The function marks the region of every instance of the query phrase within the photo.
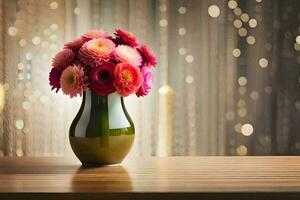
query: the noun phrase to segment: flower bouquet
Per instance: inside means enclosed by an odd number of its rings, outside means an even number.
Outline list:
[[[114,37],[103,31],[99,30],[91,31],[86,33],[79,38],[65,44],[64,49],[57,53],[53,59],[52,66],[49,76],[49,81],[51,88],[57,92],[61,89],[63,93],[71,97],[82,96],[82,105],[70,128],[70,140],[71,146],[74,152],[83,164],[99,165],[120,163],[127,154],[132,144],[134,136],[134,125],[124,105],[123,97],[135,94],[139,97],[147,95],[151,89],[153,81],[153,75],[150,68],[157,66],[157,60],[150,48],[145,45],[140,44],[134,35],[118,28],[114,33]]]

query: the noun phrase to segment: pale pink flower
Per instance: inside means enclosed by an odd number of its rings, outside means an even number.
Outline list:
[[[93,39],[85,43],[79,51],[78,57],[80,61],[84,64],[92,67],[98,65],[102,65],[100,64],[107,61],[110,59],[113,52],[115,48],[115,44],[110,40],[102,38],[97,38],[99,39]]]
[[[61,69],[66,67],[72,64],[73,60],[75,56],[75,53],[70,49],[64,49],[62,50],[56,54],[52,61],[52,66],[55,68],[61,68]]]
[[[142,83],[141,87],[139,89],[136,94],[139,98],[141,96],[146,96],[151,90],[153,82],[153,75],[149,67],[147,66],[143,66],[141,69]]]
[[[87,83],[85,83],[85,76],[83,68],[79,66],[75,65],[74,66],[70,66],[65,69],[62,73],[61,77],[60,82],[61,87],[64,94],[69,95],[72,99],[72,97],[76,97],[79,93],[80,97],[86,89],[87,91]]]
[[[86,42],[92,39],[104,38],[107,39],[112,39],[112,37],[106,32],[102,30],[93,30],[91,31],[90,31],[86,33],[81,37],[84,42]]]
[[[115,58],[119,61],[124,63],[128,63],[133,66],[138,67],[142,64],[142,57],[138,51],[136,49],[126,45],[120,45],[115,48]]]

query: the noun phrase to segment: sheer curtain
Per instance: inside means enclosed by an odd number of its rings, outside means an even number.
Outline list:
[[[68,141],[68,128],[80,105],[80,98],[72,99],[50,91],[48,84],[48,75],[52,56],[62,47],[63,43],[91,29],[103,29],[111,33],[117,28],[123,28],[135,34],[141,42],[149,44],[159,58],[158,68],[155,72],[155,85],[150,95],[141,99],[134,97],[126,98],[126,105],[136,125],[136,140],[130,155],[157,155],[161,156],[176,155],[295,155],[300,153],[299,119],[300,115],[299,75],[300,71],[300,36],[299,21],[300,3],[295,0],[242,0],[238,1],[200,0],[60,0],[0,0],[0,114],[0,155],[19,156],[41,156],[72,155]]]

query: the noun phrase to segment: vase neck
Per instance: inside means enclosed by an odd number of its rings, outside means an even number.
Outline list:
[[[90,110],[91,114],[90,116],[98,116],[98,115],[100,111],[103,115],[107,114],[108,122],[109,129],[116,129],[130,127],[130,124],[128,119],[127,118],[126,114],[127,112],[123,101],[123,97],[122,97],[115,92],[106,96],[102,96],[90,90],[89,90],[87,91],[86,91],[84,96],[83,103],[85,104],[84,107],[87,108],[86,111]]]

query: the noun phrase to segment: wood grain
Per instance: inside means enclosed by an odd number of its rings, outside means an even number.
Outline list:
[[[130,159],[125,161],[123,165],[92,168],[83,168],[76,159],[66,158],[34,158],[26,157],[22,158],[2,157],[0,161],[0,199],[76,199],[187,199],[242,199],[300,199],[300,157],[177,157],[159,158],[155,157]]]

